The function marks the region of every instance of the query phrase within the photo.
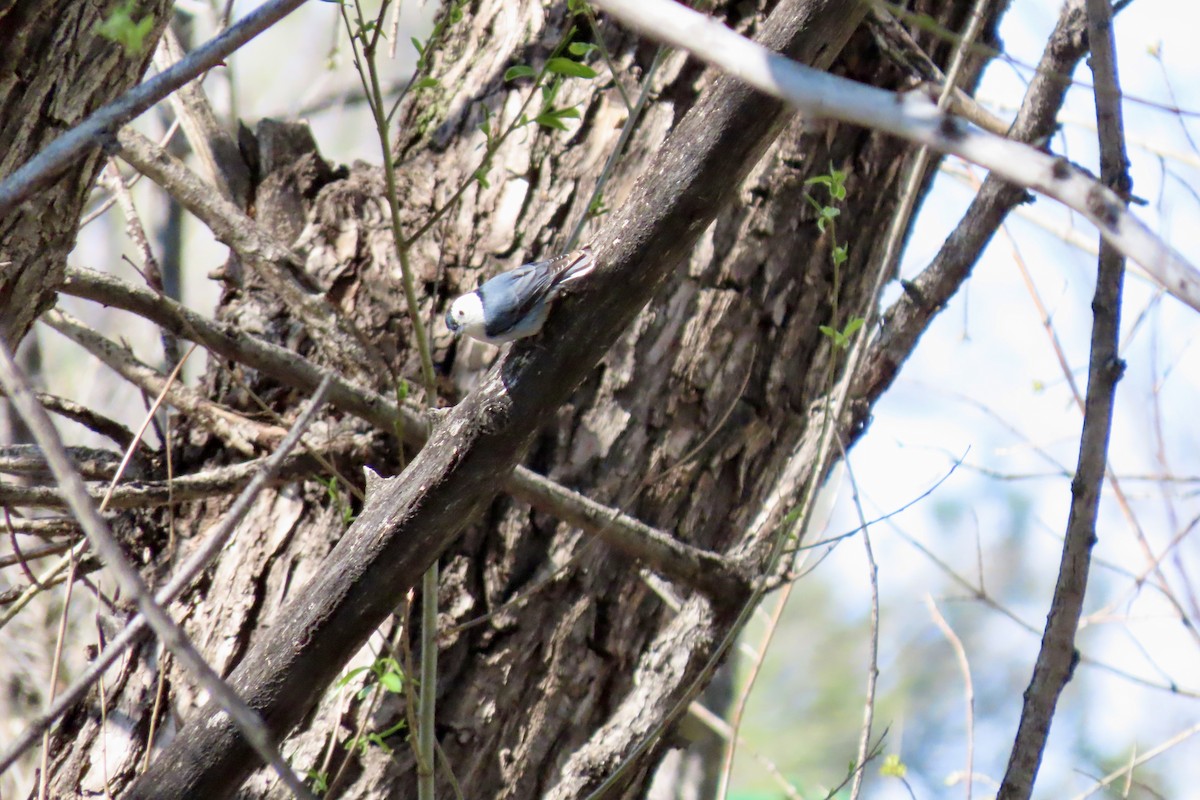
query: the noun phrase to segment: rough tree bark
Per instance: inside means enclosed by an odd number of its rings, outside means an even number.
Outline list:
[[[156,21],[143,50],[135,53],[96,32],[120,2],[95,2],[18,0],[0,4],[0,157],[0,177],[6,176],[37,154],[57,136],[84,120],[90,113],[136,84],[151,59],[154,43],[168,20],[169,0],[151,0],[138,5],[139,19],[148,14]],[[18,212],[0,219],[0,335],[11,344],[21,341],[38,315],[54,304],[56,287],[62,284],[67,255],[74,246],[79,220],[104,159],[99,142],[91,153],[52,187],[23,203]]]
[[[831,350],[817,325],[840,325],[863,308],[909,149],[893,139],[838,125],[794,119],[714,226],[567,405],[549,419],[525,464],[696,545],[722,552],[739,538],[781,479],[781,467],[809,427],[809,411],[830,386]],[[582,796],[605,775],[563,782],[600,753],[639,664],[674,617],[638,566],[540,511],[501,497],[443,558],[438,739],[468,797]],[[489,188],[473,182],[413,251],[426,322],[437,319],[447,300],[498,269],[562,249],[619,134],[626,110],[615,87],[568,80],[559,94],[562,104],[581,102],[582,125],[569,134],[528,127],[508,140],[491,164]],[[302,255],[309,275],[387,363],[373,388],[389,392],[388,371],[415,380],[419,367],[399,293],[381,172],[366,166],[333,171],[295,127],[267,124],[259,127],[253,204],[259,220]],[[412,95],[398,115],[401,138],[396,150],[406,231],[420,227],[479,167],[481,108],[511,119],[530,89],[501,80],[507,66],[544,60],[568,26],[563,6],[480,0],[439,46],[433,68],[441,87]],[[342,517],[321,485],[310,482],[264,494],[208,577],[173,610],[220,673],[230,672],[274,615],[317,570],[344,530]],[[157,651],[145,646],[106,687],[108,723],[102,727],[95,693],[57,731],[51,767],[55,797],[125,791],[141,767],[161,665]],[[335,771],[346,761],[337,797],[413,797],[414,765],[402,732],[381,747],[348,758],[344,748],[365,708],[332,693],[289,740],[284,752],[296,768]],[[673,53],[655,76],[656,93],[604,194],[608,207],[620,207],[648,159],[716,76]],[[321,359],[279,301],[249,270],[230,270],[221,320]],[[839,319],[831,320],[832,272],[828,242],[817,229],[804,182],[833,166],[849,174],[838,230],[850,240],[850,260],[841,268]],[[174,523],[182,546],[168,551],[165,513],[129,514],[152,573],[164,575],[228,504],[215,500],[186,506]],[[293,388],[219,362],[206,378],[210,398],[252,412],[247,386],[283,413],[297,404]],[[832,68],[853,78],[894,89],[909,77],[880,56],[869,33],[858,29]],[[455,399],[471,384],[479,356],[435,326],[436,360],[445,368],[444,394]],[[606,23],[602,27],[624,85],[633,92],[655,49]],[[163,745],[201,703],[188,679],[169,664],[164,678],[168,704],[157,731]],[[185,420],[177,473],[229,462],[234,457],[220,440]],[[926,0],[913,5],[951,30],[962,30],[971,2]],[[668,737],[634,768],[623,796],[642,795],[666,747],[684,743]],[[367,721],[370,730],[385,730],[403,718],[403,698],[389,694]],[[371,464],[384,474],[399,473],[403,454],[382,431]],[[768,10],[741,5],[720,11],[733,26],[753,34]],[[238,791],[241,797],[283,797],[271,774],[260,771]],[[944,66],[951,43],[918,34],[927,51]],[[73,178],[80,204],[92,177],[86,169]],[[1003,3],[990,4],[989,36]],[[456,632],[455,627],[489,614],[485,622]],[[538,586],[522,604],[505,604]]]

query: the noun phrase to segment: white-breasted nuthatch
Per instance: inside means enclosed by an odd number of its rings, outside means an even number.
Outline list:
[[[496,345],[536,334],[544,324],[553,301],[564,289],[565,285],[590,273],[595,265],[591,249],[586,247],[547,260],[529,263],[494,277],[469,294],[458,297],[451,305],[446,315],[446,326],[454,333],[461,332],[473,338]]]

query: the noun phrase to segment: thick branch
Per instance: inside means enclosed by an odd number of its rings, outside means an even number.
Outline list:
[[[789,116],[782,104],[757,94],[736,80],[720,77],[691,110],[654,157],[628,199],[592,243],[600,266],[574,296],[560,301],[540,337],[516,343],[469,396],[448,413],[406,472],[369,496],[364,509],[317,574],[259,638],[230,678],[236,688],[263,712],[274,732],[287,731],[302,718],[340,668],[427,568],[501,488],[499,478],[514,468],[540,426],[586,377],[618,335],[648,301],[656,287],[677,266],[740,185]],[[198,713],[134,786],[129,797],[186,796],[228,796],[255,765],[249,750],[232,727],[211,706]],[[839,3],[784,1],[763,26],[764,42],[808,63],[832,57],[862,16]],[[643,704],[645,725],[656,726],[692,685],[712,651],[701,645],[675,664],[676,677],[656,705]],[[645,726],[630,727],[620,742],[631,747]],[[701,613],[695,618],[703,629],[723,615]],[[712,642],[711,632],[695,631],[692,640]],[[578,780],[596,782],[595,772]]]
[[[644,524],[634,518],[601,505],[524,467],[519,467],[504,481],[507,492],[596,536],[620,552],[645,562],[652,570],[675,581],[732,597],[741,590],[745,581],[724,559]],[[314,389],[323,378],[321,369],[291,351],[202,317],[174,300],[100,272],[69,268],[64,293],[131,311],[191,341],[198,342],[216,354],[303,389]],[[387,431],[398,431],[405,442],[418,448],[428,440],[429,426],[425,417],[372,391],[356,385],[339,376],[331,376],[330,404]]]

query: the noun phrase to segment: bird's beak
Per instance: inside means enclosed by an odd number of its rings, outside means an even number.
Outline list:
[[[453,333],[457,334],[460,330],[459,326],[452,316],[452,311],[448,310],[445,317],[446,327]]]

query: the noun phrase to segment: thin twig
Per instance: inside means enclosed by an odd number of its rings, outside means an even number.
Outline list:
[[[1074,796],[1071,800],[1085,800],[1110,785],[1124,775],[1132,775],[1133,770],[1137,767],[1147,763],[1170,749],[1200,733],[1200,721],[1155,747],[1143,753],[1126,765],[1104,777],[1087,790]],[[1122,793],[1122,797],[1129,796]]]
[[[863,509],[858,485],[843,442],[839,441],[841,455],[852,490],[852,498],[862,532],[868,571],[868,576],[871,595],[870,622],[870,641],[867,683],[865,695],[863,721],[851,787],[851,800],[856,800],[860,797],[867,760],[872,753],[871,742],[879,673],[878,663],[880,619],[878,568],[871,543],[869,526]]]
[[[965,771],[966,787],[966,800],[971,800],[974,775],[974,702],[975,696],[968,657],[963,643],[942,615],[931,595],[926,594],[925,600],[934,622],[954,649],[959,668],[964,678],[965,710],[966,716],[966,767]]]
[[[77,560],[72,557],[65,582],[66,585],[52,660],[50,680],[46,696],[49,701],[53,701],[58,681],[63,647],[66,636],[68,618],[73,592],[73,587],[77,565]],[[43,736],[39,788],[39,800],[46,800],[49,781],[48,761],[50,748],[49,733],[47,730]]]

